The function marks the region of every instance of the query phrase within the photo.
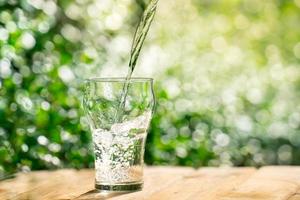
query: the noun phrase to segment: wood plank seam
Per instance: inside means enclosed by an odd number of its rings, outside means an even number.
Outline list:
[[[300,199],[300,186],[298,186],[297,192],[294,193],[290,195],[291,196],[287,198],[287,200],[291,200],[296,199],[294,198],[298,196],[298,199]]]

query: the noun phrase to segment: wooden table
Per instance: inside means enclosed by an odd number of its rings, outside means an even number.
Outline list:
[[[94,190],[94,174],[93,170],[82,170],[78,171],[70,169],[49,172],[45,171],[32,172],[28,174],[20,174],[16,178],[7,180],[0,182],[0,199],[49,200],[53,200],[57,199],[64,200],[70,199],[79,200],[87,199],[92,200],[101,199],[124,200],[140,200],[138,199],[165,200],[226,200],[300,200],[300,167],[293,167],[285,166],[275,167],[271,166],[261,168],[257,170],[254,168],[202,168],[195,170],[190,168],[176,167],[147,167],[145,170],[145,183],[143,191],[139,192],[123,194],[101,194]]]

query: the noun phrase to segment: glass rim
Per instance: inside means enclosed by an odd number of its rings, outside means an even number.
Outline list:
[[[93,78],[89,78],[85,80],[88,82],[126,82],[126,77],[95,77]],[[131,83],[134,82],[153,82],[153,78],[147,77],[131,77],[129,82]]]

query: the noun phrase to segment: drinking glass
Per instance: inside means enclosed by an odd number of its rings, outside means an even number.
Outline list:
[[[93,78],[86,81],[84,89],[83,106],[88,119],[92,134],[95,157],[95,169],[96,173],[95,184],[95,188],[104,191],[132,191],[141,190],[143,185],[143,169],[145,142],[147,134],[147,130],[149,126],[151,119],[155,102],[153,90],[153,79],[149,78],[131,78],[129,81],[124,78]]]

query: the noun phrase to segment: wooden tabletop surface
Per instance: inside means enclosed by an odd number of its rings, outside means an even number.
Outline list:
[[[33,172],[26,174],[19,174],[16,178],[7,180],[0,182],[0,200],[6,199],[15,200],[21,199],[28,200],[66,200],[70,199],[79,200],[97,200],[101,199],[124,200],[137,200],[141,199],[162,200],[250,200],[300,200],[300,167],[282,166],[275,167],[271,166],[258,169],[252,168],[201,168],[197,170],[181,167],[145,167],[145,182],[143,191],[124,194],[117,193],[113,194],[102,194],[94,190],[94,170],[82,170],[78,171],[69,169],[54,171],[43,171]]]

